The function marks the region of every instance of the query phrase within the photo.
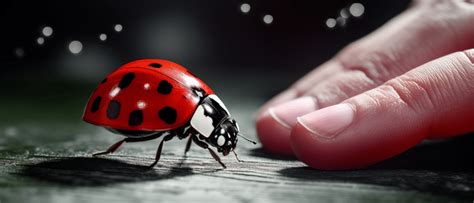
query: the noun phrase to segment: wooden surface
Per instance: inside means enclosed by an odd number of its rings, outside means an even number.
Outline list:
[[[36,88],[29,96],[13,91],[5,92],[0,110],[0,202],[102,202],[106,201],[123,202],[248,202],[472,202],[474,198],[473,135],[447,141],[426,143],[394,159],[389,160],[368,169],[336,172],[314,170],[295,160],[268,155],[260,147],[240,140],[237,151],[244,163],[238,163],[231,154],[223,159],[229,168],[223,170],[206,151],[193,145],[187,159],[182,157],[186,141],[174,140],[165,144],[161,161],[152,171],[144,167],[152,162],[159,140],[125,144],[122,149],[113,155],[97,158],[90,157],[92,152],[104,149],[121,137],[100,128],[83,123],[80,119],[81,112],[91,88],[87,86],[64,85],[59,88],[31,86],[21,89]],[[264,99],[259,93],[245,94],[245,89],[240,92],[231,90],[222,97],[247,136],[255,138],[253,114]],[[51,89],[54,93],[44,94]]]

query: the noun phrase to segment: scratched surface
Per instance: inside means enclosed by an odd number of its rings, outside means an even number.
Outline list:
[[[0,202],[102,202],[106,201],[123,202],[170,202],[181,201],[204,202],[472,202],[474,198],[474,136],[467,136],[447,141],[426,143],[398,157],[364,170],[331,172],[310,169],[296,160],[268,155],[257,146],[242,141],[238,143],[238,154],[245,163],[239,163],[230,155],[222,159],[229,167],[223,171],[207,152],[194,145],[185,160],[183,156],[185,141],[176,139],[165,144],[160,162],[152,171],[144,167],[152,162],[159,140],[137,143],[128,143],[115,154],[98,158],[91,157],[91,153],[105,148],[121,138],[100,128],[83,123],[80,119],[83,106],[92,87],[88,85],[27,83],[29,84],[14,84],[14,91],[4,88],[0,108]],[[240,89],[222,88],[218,91],[247,136],[255,138],[253,122],[254,112],[270,93],[264,93],[270,85],[257,88],[251,85],[242,85]]]

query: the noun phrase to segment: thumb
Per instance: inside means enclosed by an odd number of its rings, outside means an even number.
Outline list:
[[[394,156],[414,146],[429,136],[436,137],[457,135],[468,132],[474,131],[474,88],[474,49],[463,52],[457,52],[422,65],[378,87],[348,99],[339,104],[315,111],[298,118],[298,122],[292,130],[290,138],[292,148],[298,158],[313,168],[324,169],[346,169],[363,167]]]

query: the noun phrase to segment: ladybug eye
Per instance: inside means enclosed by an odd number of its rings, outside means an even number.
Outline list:
[[[217,140],[217,144],[220,146],[223,146],[224,145],[226,141],[225,137],[221,135],[222,136],[219,136]]]

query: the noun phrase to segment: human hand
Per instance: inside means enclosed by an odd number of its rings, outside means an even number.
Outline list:
[[[333,58],[311,72],[261,107],[257,119],[257,132],[264,149],[271,153],[283,155],[293,155],[313,168],[332,170],[348,169],[364,167],[399,154],[428,138],[446,138],[474,131],[474,48],[474,32],[474,1],[438,0],[415,1],[412,7],[373,33],[349,45]]]

